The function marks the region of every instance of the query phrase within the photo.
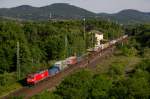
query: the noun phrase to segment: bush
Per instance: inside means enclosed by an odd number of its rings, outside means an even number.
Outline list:
[[[41,93],[32,97],[31,99],[62,99],[61,96],[58,95],[54,93],[47,91],[45,91]]]
[[[111,77],[120,76],[124,74],[125,68],[125,64],[121,63],[112,63],[109,69],[108,73]]]
[[[16,82],[16,78],[15,73],[9,73],[5,72],[4,74],[0,74],[0,86],[5,87],[3,86],[7,86],[15,82]]]
[[[89,97],[89,91],[92,86],[91,85],[92,79],[92,75],[89,71],[85,71],[83,70],[68,77],[60,84],[56,91],[57,94],[61,96],[63,96],[64,99],[85,99]]]
[[[124,46],[120,49],[122,50],[122,54],[126,56],[133,56],[137,55],[137,50],[133,47],[130,48],[126,46]]]
[[[109,80],[107,76],[101,75],[97,75],[93,77],[91,91],[91,99],[106,99],[110,97],[108,97],[109,95],[109,90],[110,90],[112,86],[112,81],[110,79]]]

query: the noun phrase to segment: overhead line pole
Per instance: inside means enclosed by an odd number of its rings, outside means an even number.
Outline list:
[[[68,42],[67,35],[65,35],[65,45],[66,53],[66,57],[65,58],[69,57],[68,56]]]
[[[19,81],[20,79],[20,72],[21,74],[20,65],[20,54],[19,56],[20,52],[20,45],[18,41],[17,43],[17,77]]]
[[[69,56],[68,49],[68,32],[69,28],[68,30],[68,25],[66,25],[66,29],[65,40],[65,45],[66,55],[65,59],[66,58]]]
[[[85,51],[86,49],[86,39],[85,28],[85,18],[83,19],[84,23],[84,35],[85,47]]]

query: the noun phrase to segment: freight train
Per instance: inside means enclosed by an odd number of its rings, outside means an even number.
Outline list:
[[[34,85],[43,80],[47,78],[48,77],[54,76],[55,75],[61,71],[62,71],[68,67],[77,63],[77,57],[75,56],[74,56],[67,58],[67,59],[56,62],[51,68],[41,71],[39,71],[35,73],[29,74],[27,77],[27,84],[32,85]]]
[[[75,56],[70,56],[72,57],[67,58],[64,60],[59,61],[54,64],[51,68],[43,70],[44,71],[39,71],[35,73],[30,74],[28,75],[26,80],[27,82],[27,84],[32,85],[34,85],[43,80],[49,77],[51,77],[59,73],[65,69],[67,69],[69,66],[74,65],[82,61],[86,60],[88,59],[86,59],[88,55],[90,53],[86,54],[83,54],[85,55],[79,57]],[[111,46],[112,46],[121,41],[127,38],[128,36],[129,35],[125,35],[117,39],[113,40],[112,40],[104,44],[102,44],[99,46],[91,49],[93,49],[92,53],[91,51],[90,54],[92,54],[94,50],[96,52],[98,52],[106,49]]]

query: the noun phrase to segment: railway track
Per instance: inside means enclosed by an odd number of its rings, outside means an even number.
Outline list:
[[[37,85],[30,88],[26,86],[14,92],[13,92],[6,96],[1,99],[9,99],[10,97],[17,96],[22,96],[26,99],[30,98],[32,96],[37,94],[38,93],[42,92],[43,90],[50,89],[50,90],[58,85],[63,79],[65,77],[71,74],[72,73],[74,72],[72,71],[76,71],[82,68],[89,67],[93,67],[97,65],[101,60],[102,59],[103,59],[109,55],[111,55],[113,52],[115,48],[115,46],[113,45],[108,48],[102,51],[103,50],[101,50],[97,52],[95,52],[88,56],[88,58],[87,58],[75,65],[73,65],[68,68],[67,68],[63,71],[52,77],[50,77],[37,84]]]

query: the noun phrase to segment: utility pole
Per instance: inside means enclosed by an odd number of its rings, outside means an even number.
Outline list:
[[[83,19],[84,23],[84,35],[85,47],[85,51],[86,49],[86,39],[85,28],[85,18]]]
[[[50,20],[52,19],[52,15],[51,11],[49,16]]]
[[[66,54],[65,58],[67,58],[69,56],[68,53],[68,43],[67,32],[69,31],[68,24],[66,24],[66,29],[65,42],[65,46]]]
[[[20,45],[18,41],[17,44],[17,77],[19,81],[20,79],[20,57],[19,52],[20,54]]]
[[[84,40],[85,38],[85,18],[83,19],[84,23]]]
[[[52,20],[52,13],[50,12],[49,16],[49,20]]]
[[[66,56],[65,58],[69,57],[68,56],[68,43],[67,34],[65,37],[65,44]]]
[[[92,31],[92,48],[94,52],[94,33]]]

